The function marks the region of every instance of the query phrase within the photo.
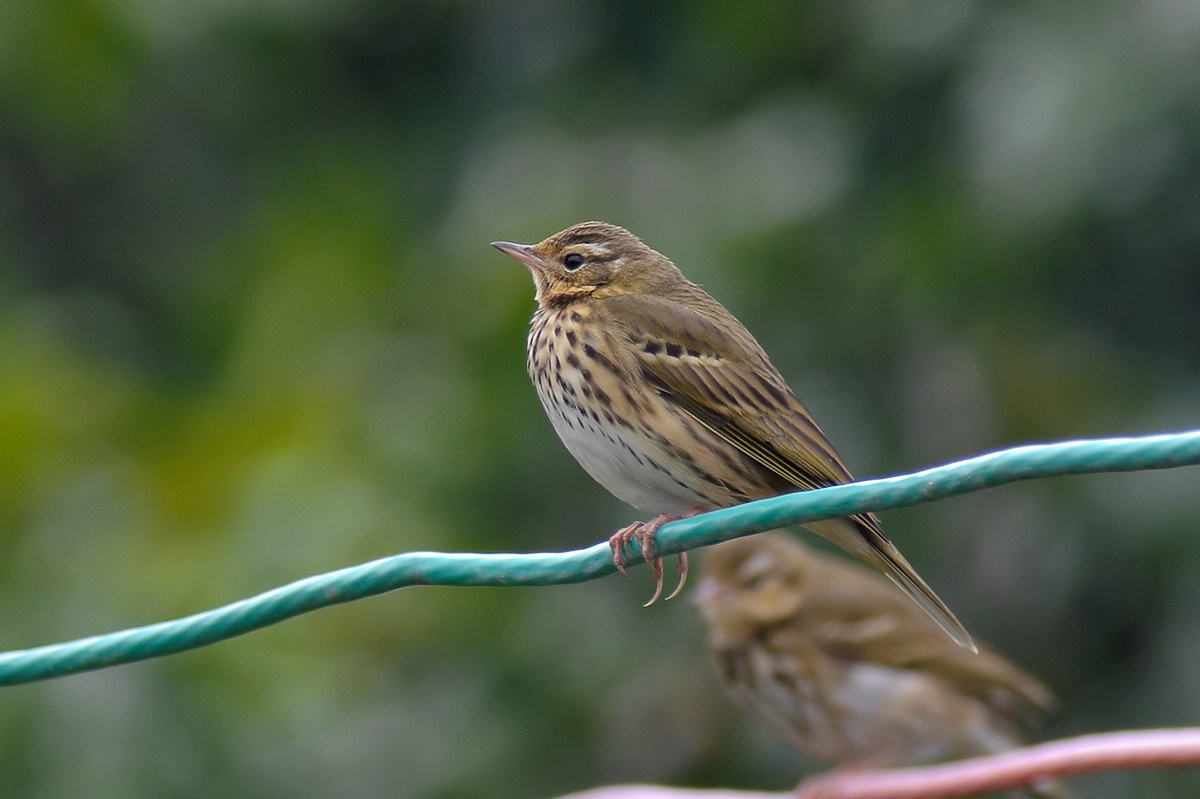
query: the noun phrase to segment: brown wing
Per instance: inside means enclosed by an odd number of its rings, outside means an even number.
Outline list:
[[[852,478],[841,459],[749,332],[722,308],[725,318],[716,321],[682,304],[652,297],[622,295],[605,300],[614,322],[632,342],[643,376],[672,402],[794,488],[809,489],[848,482]]]
[[[1030,707],[1045,711],[1053,710],[1055,703],[1052,693],[1039,681],[990,649],[983,648],[976,654],[949,642],[941,630],[911,604],[871,574],[851,564],[809,551],[808,556],[826,564],[822,570],[811,572],[820,583],[811,587],[803,610],[806,616],[831,619],[831,623],[817,626],[810,631],[814,642],[830,655],[849,660],[863,660],[893,667],[912,669],[939,675],[960,690],[980,697],[1014,717]]]
[[[687,304],[653,296],[622,294],[604,299],[599,306],[610,329],[618,330],[628,338],[642,376],[672,403],[776,477],[778,491],[819,488],[844,483],[853,479],[837,453],[750,333],[717,302],[697,288]],[[884,534],[878,521],[872,514],[858,514],[847,519],[817,522],[806,526],[887,575],[963,647],[974,650],[969,633]]]

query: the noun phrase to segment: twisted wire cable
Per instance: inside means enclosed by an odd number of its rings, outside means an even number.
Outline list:
[[[526,586],[583,582],[615,572],[608,541],[590,547],[565,553],[495,554],[415,552],[393,556],[301,580],[216,609],[174,620],[73,641],[0,654],[0,686],[27,683],[177,653],[225,640],[310,611],[407,587],[421,585],[487,586]],[[1087,440],[1016,447],[909,474],[778,496],[712,512],[662,526],[655,540],[660,554],[667,555],[766,530],[855,513],[905,507],[1022,480],[1066,475],[1172,468],[1200,464],[1200,430],[1140,437]]]

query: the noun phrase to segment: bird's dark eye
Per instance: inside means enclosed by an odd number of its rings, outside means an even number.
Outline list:
[[[570,271],[574,271],[580,268],[584,263],[585,259],[580,253],[569,253],[564,259],[563,263],[566,269]]]

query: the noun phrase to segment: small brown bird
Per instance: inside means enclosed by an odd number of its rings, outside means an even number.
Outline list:
[[[710,643],[719,676],[733,698],[769,730],[814,757],[846,767],[885,767],[1001,752],[1024,745],[1019,726],[1055,704],[1050,692],[1038,681],[986,647],[975,655],[951,643],[930,620],[871,571],[814,552],[787,534],[765,533],[711,546],[694,599],[707,623]],[[1065,795],[1055,782],[1037,788],[1045,796]]]
[[[617,497],[656,518],[621,529],[610,541],[617,566],[624,573],[624,547],[636,539],[657,580],[656,600],[662,588],[661,560],[654,555],[653,536],[663,523],[701,512],[792,491],[820,488],[853,480],[846,466],[754,338],[732,314],[680,272],[672,262],[625,229],[600,221],[574,225],[533,246],[493,241],[494,247],[526,264],[534,277],[537,306],[528,338],[527,367],[542,403],[561,440],[589,474]],[[967,631],[885,536],[875,515],[860,514],[851,517],[810,523],[808,527],[888,576],[965,648],[974,649]],[[686,559],[681,556],[679,589],[686,577]]]

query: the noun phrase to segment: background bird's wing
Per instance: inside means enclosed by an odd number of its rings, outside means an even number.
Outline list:
[[[1055,706],[1053,695],[1042,683],[990,649],[982,646],[977,654],[948,642],[942,631],[912,604],[868,573],[853,565],[811,552],[812,557],[830,564],[822,571],[821,586],[812,586],[803,611],[807,618],[830,619],[827,624],[805,625],[815,644],[829,655],[846,660],[872,662],[896,668],[911,669],[937,675],[961,690],[975,695],[1015,717],[1031,707],[1050,712]]]

